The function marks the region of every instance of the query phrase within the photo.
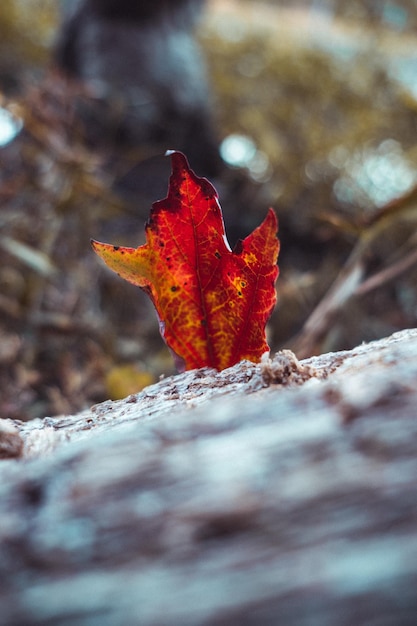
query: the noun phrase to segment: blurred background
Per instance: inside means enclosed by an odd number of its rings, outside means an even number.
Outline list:
[[[174,3],[164,0],[4,0],[0,6],[0,417],[26,419],[76,411],[104,399],[122,397],[174,372],[172,360],[160,337],[155,313],[145,294],[104,269],[89,247],[91,237],[116,244],[136,246],[144,242],[143,228],[152,202],[166,196],[170,161],[162,156],[167,148],[183,149],[198,175],[208,177],[218,190],[231,246],[260,223],[271,205],[279,216],[281,246],[278,303],[267,329],[272,352],[287,346],[300,357],[347,348],[417,324],[417,5],[414,0],[178,0]]]

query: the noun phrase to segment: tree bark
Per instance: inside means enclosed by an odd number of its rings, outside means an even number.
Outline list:
[[[257,365],[244,362],[220,373],[205,368],[171,377],[121,401],[103,403],[74,416],[63,416],[23,423],[2,420],[0,428],[0,607],[2,626],[208,625],[381,626],[415,626],[417,617],[417,328],[346,352],[330,354],[299,361],[287,350]]]

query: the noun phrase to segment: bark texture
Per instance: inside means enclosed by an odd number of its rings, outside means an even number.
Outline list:
[[[370,626],[414,626],[417,622],[417,330],[408,330],[348,352],[329,354],[300,362],[287,350],[257,365],[244,362],[220,373],[205,368],[166,379],[120,402],[106,402],[80,414],[21,423],[2,420],[0,429],[0,612],[3,626],[219,625]]]

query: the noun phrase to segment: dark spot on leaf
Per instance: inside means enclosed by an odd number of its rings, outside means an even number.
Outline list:
[[[241,287],[245,287],[247,283],[245,283],[247,282],[242,280],[240,283],[241,285]]]
[[[238,290],[237,293],[238,296],[242,296],[242,292]]]
[[[172,292],[176,292],[178,289],[179,291],[179,287],[174,285],[172,286],[170,287],[172,288],[170,288]]]
[[[221,254],[217,251],[215,253],[216,258],[220,259],[221,258]]]
[[[166,244],[162,241],[159,241],[159,245],[160,247],[164,247],[165,245]]]
[[[207,323],[205,319],[203,319],[202,321],[201,319],[201,324],[202,326],[206,326]]]
[[[209,198],[212,197],[213,193],[213,188],[210,182],[206,179],[200,179],[200,183],[201,191],[204,196]]]
[[[118,251],[120,247],[118,246],[113,246],[113,249],[116,253]]]

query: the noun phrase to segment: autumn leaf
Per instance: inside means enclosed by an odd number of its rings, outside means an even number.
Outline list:
[[[256,362],[269,350],[265,335],[265,327],[276,301],[275,282],[278,275],[277,259],[279,250],[277,235],[277,220],[274,211],[270,208],[264,222],[231,250],[226,238],[217,192],[207,179],[197,177],[189,167],[185,156],[179,152],[171,152],[172,170],[167,197],[153,204],[146,228],[146,244],[134,249],[92,241],[93,249],[104,261],[108,267],[130,282],[142,288],[151,298],[159,316],[161,333],[166,343],[176,356],[181,370],[209,366],[221,370],[245,359]]]

